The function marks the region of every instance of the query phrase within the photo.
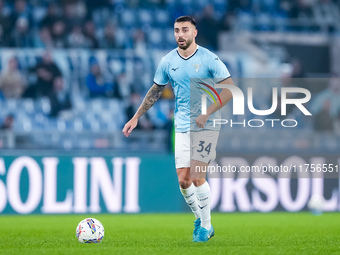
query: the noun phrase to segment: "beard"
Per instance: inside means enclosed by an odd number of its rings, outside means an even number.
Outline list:
[[[180,49],[185,50],[190,46],[193,41],[192,39],[190,40],[191,39],[186,40],[182,39],[186,42],[184,44],[180,45],[179,41],[177,41],[177,44]]]

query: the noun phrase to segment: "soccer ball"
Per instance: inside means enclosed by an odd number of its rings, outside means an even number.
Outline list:
[[[92,218],[86,218],[79,223],[76,229],[76,236],[79,242],[84,243],[100,243],[102,240],[104,236],[104,228],[101,222],[96,219]]]
[[[311,211],[313,214],[318,215],[322,214],[324,202],[324,200],[323,196],[317,194],[313,194],[308,203],[308,207]]]

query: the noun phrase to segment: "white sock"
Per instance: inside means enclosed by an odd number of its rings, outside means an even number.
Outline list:
[[[205,228],[206,229],[210,230],[211,226],[211,221],[210,202],[210,193],[211,195],[210,188],[208,182],[206,182],[200,186],[196,187],[196,193],[198,201],[198,205],[200,213],[201,219],[201,226]]]
[[[180,186],[180,190],[186,202],[191,209],[194,214],[196,218],[196,219],[200,218],[199,210],[198,206],[198,202],[196,194],[196,188],[192,182],[191,186],[186,189],[182,189]]]

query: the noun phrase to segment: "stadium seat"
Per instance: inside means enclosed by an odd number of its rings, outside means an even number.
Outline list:
[[[156,26],[163,27],[168,25],[169,21],[169,17],[166,11],[164,10],[158,10],[154,12],[154,16],[156,19],[156,21],[154,25]]]
[[[236,29],[245,30],[251,30],[254,23],[252,16],[248,13],[244,12],[241,12],[238,17]]]
[[[140,9],[138,12],[138,17],[140,25],[146,25],[144,24],[152,25],[153,23],[153,16],[150,10],[146,9]]]
[[[14,122],[14,131],[19,132],[17,133],[27,132],[31,132],[32,130],[32,124],[31,119],[27,117],[24,117],[20,119],[18,118],[16,118]]]
[[[159,29],[154,29],[150,31],[148,35],[148,45],[153,48],[162,49],[163,41],[162,31]]]
[[[136,15],[134,11],[129,9],[125,9],[125,10],[121,15],[121,19],[120,24],[125,28],[131,28],[136,26]]]
[[[13,99],[11,98],[4,101],[4,107],[9,111],[16,111],[14,110],[18,109],[19,101],[18,99]]]
[[[78,118],[77,118],[73,120],[73,130],[76,132],[82,132],[84,129],[84,127],[82,119]]]
[[[42,19],[43,19],[46,14],[46,7],[42,6],[34,6],[36,7],[32,8],[32,15],[33,19],[36,23],[40,23]]]
[[[37,99],[34,103],[34,111],[36,112],[40,112],[46,115],[48,115],[50,113],[51,109],[50,100],[46,97],[42,97],[44,98]]]
[[[97,120],[93,121],[90,122],[90,127],[91,131],[97,133],[95,132],[100,132],[101,130],[100,124],[99,124]]]
[[[22,109],[27,113],[33,113],[34,111],[34,103],[33,99],[29,98],[25,99],[22,99],[21,104],[22,102]]]
[[[74,97],[73,104],[73,109],[77,112],[82,112],[84,111],[86,107],[86,103],[85,103],[84,99],[80,98],[81,97],[76,97],[75,99]]]
[[[63,132],[66,131],[66,124],[65,120],[64,120],[60,118],[58,119],[56,125],[57,123],[57,128],[59,132]]]

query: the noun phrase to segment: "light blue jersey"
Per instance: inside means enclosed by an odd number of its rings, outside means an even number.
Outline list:
[[[185,132],[197,130],[201,130],[192,123],[200,113],[200,107],[196,107],[196,106],[200,105],[201,97],[204,90],[198,89],[201,86],[208,90],[210,88],[200,83],[205,83],[213,88],[214,84],[222,81],[230,77],[229,71],[220,59],[213,53],[202,47],[198,46],[195,52],[189,58],[182,58],[176,48],[163,57],[156,71],[154,78],[154,82],[158,85],[165,85],[170,81],[174,90],[175,98],[175,132]],[[212,121],[208,121],[204,129],[208,130],[212,129]],[[209,119],[215,118],[217,119],[219,115],[219,111],[211,115]],[[212,103],[212,99],[208,96],[208,102]],[[195,106],[195,108],[190,111],[190,105]],[[191,95],[194,91],[195,96]],[[210,80],[209,85],[207,80]],[[195,89],[193,91],[193,85]]]

